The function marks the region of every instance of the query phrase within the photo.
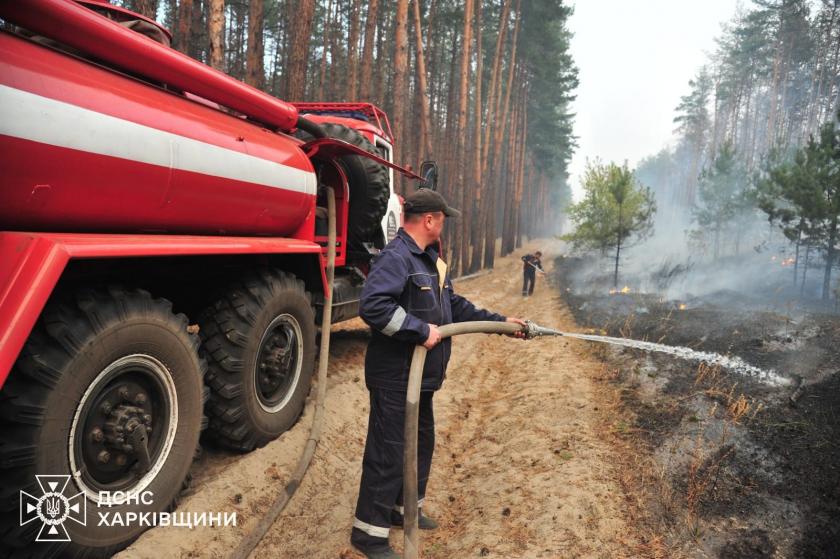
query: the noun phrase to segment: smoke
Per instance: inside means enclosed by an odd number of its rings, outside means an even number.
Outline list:
[[[801,283],[804,269],[805,249],[801,250],[797,267],[794,248],[778,229],[771,226],[756,213],[744,216],[730,227],[722,231],[721,248],[718,258],[713,257],[709,232],[700,231],[688,212],[673,209],[657,215],[652,236],[623,250],[619,265],[618,289],[625,287],[632,293],[658,294],[664,299],[699,304],[704,302],[758,309],[790,310],[791,305],[801,305],[804,301],[817,306],[821,287],[821,258],[815,250],[811,251],[806,287],[802,290]],[[569,278],[569,288],[581,294],[607,295],[613,286],[614,251],[602,256],[589,254],[579,259]],[[794,286],[794,272],[798,280]]]

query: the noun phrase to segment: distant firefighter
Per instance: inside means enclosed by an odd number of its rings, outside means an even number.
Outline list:
[[[539,271],[544,274],[545,273],[541,263],[542,251],[537,251],[533,254],[527,254],[521,258],[523,262],[523,279],[522,296],[528,296],[533,294],[535,283],[536,271]]]

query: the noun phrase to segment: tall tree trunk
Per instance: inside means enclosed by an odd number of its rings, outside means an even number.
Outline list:
[[[513,105],[514,109],[512,120],[514,127],[512,134],[511,148],[514,152],[513,183],[506,193],[506,200],[503,232],[502,251],[503,256],[513,252],[515,245],[515,227],[519,193],[522,186],[523,164],[525,153],[525,130],[527,123],[524,117],[526,111],[524,97],[524,88],[520,86],[516,91],[516,99]],[[519,70],[519,77],[521,83],[522,72]]]
[[[309,50],[308,49],[314,14],[315,0],[299,0],[297,7],[297,17],[292,19],[290,53],[288,65],[289,69],[287,81],[287,99],[291,101],[301,100],[305,99],[306,77]]]
[[[344,27],[342,4],[341,0],[336,0],[334,4],[335,8],[335,12],[332,19],[332,25],[329,36],[330,52],[331,53],[327,83],[325,90],[326,100],[335,100],[344,95],[346,88],[347,69],[339,61],[346,60],[346,54],[342,49],[342,35]]]
[[[840,110],[840,35],[833,40],[835,45],[831,75],[833,79],[829,83],[828,89],[826,93],[826,101],[825,105],[826,111],[824,114],[823,119],[833,118],[838,110]],[[836,98],[833,92],[836,87],[837,91]],[[836,99],[832,105],[832,99]],[[836,2],[835,7],[836,10]]]
[[[469,98],[469,92],[468,88],[470,73],[470,50],[472,43],[471,37],[473,13],[473,0],[465,0],[464,9],[463,38],[460,67],[461,71],[459,91],[459,102],[457,131],[458,143],[458,153],[457,164],[458,170],[456,186],[458,190],[458,207],[464,208],[466,203],[470,198],[467,194],[468,186],[465,182],[465,173],[467,137],[467,110]],[[469,230],[467,220],[461,219],[459,224],[461,244],[461,252],[463,256],[460,269],[462,274],[466,272],[466,255],[469,249]]]
[[[457,134],[455,127],[457,120],[457,101],[455,83],[458,66],[457,52],[459,44],[457,34],[452,39],[452,44],[449,56],[449,75],[448,82],[450,86],[445,90],[447,94],[446,110],[442,111],[445,115],[443,144],[446,148],[444,152],[444,162],[441,175],[444,179],[442,185],[442,194],[449,200],[454,200],[451,177],[456,166],[457,148],[455,150]],[[460,244],[457,233],[457,227],[450,227],[445,240],[446,252],[449,258],[450,269],[453,276],[457,275],[458,264],[460,257]]]
[[[279,75],[280,69],[283,64],[283,56],[286,33],[285,28],[285,17],[281,15],[277,19],[275,34],[274,49],[270,74],[270,82],[268,90],[275,96],[284,97],[280,90]],[[280,40],[283,35],[284,40]]]
[[[484,178],[482,174],[482,161],[481,157],[482,149],[482,120],[483,113],[482,94],[483,66],[481,22],[481,0],[476,3],[475,23],[476,43],[476,79],[474,107],[473,159],[472,163],[474,192],[470,216],[471,226],[470,236],[472,247],[472,253],[468,273],[476,272],[480,266],[480,254],[482,253],[484,236],[481,227],[483,222],[481,218],[483,206],[482,198],[485,189]]]
[[[838,217],[836,212],[831,221],[828,233],[828,240],[824,273],[822,294],[822,298],[825,302],[830,298],[831,288],[831,281],[832,269],[834,265],[838,228]]]
[[[225,11],[224,0],[210,0],[210,7],[208,20],[209,56],[209,65],[218,70],[224,71],[224,40],[225,18]]]
[[[385,106],[387,111],[393,114],[393,109],[392,100],[389,100],[386,84],[387,79],[392,76],[393,60],[393,56],[388,56],[385,47],[386,39],[389,35],[387,30],[391,28],[392,12],[387,10],[380,10],[378,18],[377,27],[376,63],[373,78],[374,86],[372,98],[370,100],[381,106]],[[392,34],[389,40],[395,42]]]
[[[394,162],[400,165],[404,165],[403,157],[404,151],[403,140],[408,135],[404,133],[405,123],[404,114],[406,105],[407,89],[407,69],[408,47],[407,30],[408,0],[398,0],[395,17],[393,85],[393,109],[391,117],[392,129],[395,141],[394,150]],[[395,181],[402,186],[401,178]],[[402,192],[402,188],[398,190]]]
[[[203,62],[208,62],[207,49],[207,25],[206,18],[209,0],[193,0],[192,13],[190,28],[190,37],[188,42],[187,53],[192,57]]]
[[[353,0],[352,6],[349,36],[348,35],[347,52],[348,69],[347,76],[347,86],[345,95],[347,102],[353,102],[357,100],[356,93],[358,90],[358,48],[360,25],[361,0]]]
[[[480,236],[484,237],[483,242],[486,244],[487,230],[492,203],[491,190],[492,184],[496,179],[490,172],[488,168],[488,159],[491,140],[491,131],[500,125],[494,110],[496,105],[495,100],[499,93],[499,88],[504,41],[506,36],[510,9],[510,0],[503,0],[495,48],[485,112],[486,116],[483,139],[480,143],[482,152],[481,161],[481,177],[484,182],[480,185],[482,190],[479,208],[474,219],[478,220],[477,228]],[[481,268],[482,252],[486,253],[487,247],[482,245],[482,240],[475,240],[473,248],[470,270],[477,270]]]
[[[228,33],[229,41],[227,52],[228,53],[227,72],[232,76],[238,79],[244,79],[245,69],[245,33],[246,29],[245,22],[245,4],[231,3],[230,6],[232,13],[232,21],[230,28],[235,33]]]
[[[512,210],[512,242],[510,250],[513,251],[521,245],[520,223],[523,192],[526,184],[526,163],[527,149],[528,121],[527,117],[528,97],[527,88],[521,99],[522,115],[520,149],[520,166],[518,172],[518,184],[515,192],[514,203]]]
[[[800,220],[797,239],[795,245],[795,251],[793,271],[793,285],[796,286],[797,285],[798,275],[799,259],[800,249],[802,238],[803,220]]]
[[[192,12],[193,8],[193,0],[181,0],[177,12],[177,25],[173,45],[175,49],[183,53],[188,54],[189,44],[191,37]]]
[[[513,88],[513,78],[516,65],[516,59],[519,25],[521,17],[520,5],[522,0],[518,0],[516,12],[517,16],[511,43],[511,51],[508,63],[508,76],[505,90],[504,101],[501,107],[499,122],[494,131],[493,146],[493,163],[497,162],[500,158],[506,124],[508,120],[511,92]],[[491,205],[487,213],[487,217],[484,262],[485,267],[492,268],[494,264],[496,231],[496,213]],[[508,184],[508,177],[504,177],[501,173],[494,173],[495,177],[488,185],[491,200],[495,199],[498,191],[503,184]]]
[[[801,282],[800,287],[800,296],[804,296],[807,278],[807,273],[810,259],[811,245],[807,243],[806,248],[806,252],[805,261],[803,267],[803,273]]]
[[[331,27],[332,7],[333,1],[329,0],[328,6],[324,16],[322,52],[320,63],[320,68],[317,99],[320,101],[324,101],[327,61],[327,57],[329,42],[329,38]]]
[[[503,54],[503,49],[508,23],[510,7],[510,0],[503,0],[502,9],[494,55],[494,59],[489,86],[488,97],[486,103],[486,124],[482,148],[483,152],[482,157],[482,176],[486,176],[490,143],[491,132],[496,124],[496,117],[494,109],[498,95]]]
[[[529,163],[525,163],[529,160],[528,156],[523,158],[523,163],[526,167],[524,172],[519,194],[517,200],[517,206],[514,218],[514,249],[519,249],[522,245],[523,214],[525,210],[525,206],[522,202],[525,197],[525,191],[532,179],[534,172]],[[527,128],[526,135],[527,137]]]
[[[618,228],[616,238],[616,251],[614,271],[614,288],[617,289],[618,281],[618,276],[620,256],[621,248],[623,223],[622,221],[623,203],[619,203],[618,222]]]
[[[419,0],[412,0],[415,36],[416,67],[417,77],[418,95],[420,102],[419,130],[420,140],[420,148],[423,152],[420,159],[432,157],[433,149],[429,131],[430,121],[430,116],[429,101],[427,93],[428,86],[427,85],[425,59],[422,38],[422,33]]]
[[[248,31],[245,82],[250,85],[259,89],[263,89],[265,80],[264,67],[264,39],[263,32],[264,10],[263,0],[250,0],[248,24]]]
[[[378,0],[369,0],[367,15],[365,25],[365,31],[361,64],[361,73],[359,83],[359,100],[366,102],[371,102],[371,89],[374,42],[376,31]]]
[[[445,79],[445,74],[439,70],[443,65],[442,58],[445,51],[445,44],[436,39],[437,33],[435,26],[435,12],[437,5],[437,0],[432,0],[426,18],[425,34],[426,40],[426,54],[428,65],[427,69],[429,106],[430,114],[429,131],[430,141],[437,146],[442,138],[443,127],[440,121],[441,115],[441,94],[439,86]]]
[[[509,178],[507,187],[501,190],[501,237],[500,252],[501,256],[505,256],[508,252],[508,241],[510,232],[511,210],[517,184],[517,177],[519,165],[519,150],[518,145],[519,139],[519,105],[514,101],[511,113],[511,125],[508,136],[509,165],[507,175]]]
[[[781,31],[779,31],[775,41],[772,81],[770,89],[770,104],[766,134],[766,147],[770,148],[774,145],[775,141],[776,124],[778,109],[778,102],[780,82],[782,78],[781,67],[784,46],[781,35]]]
[[[832,44],[832,38],[835,20],[838,9],[838,5],[837,4],[831,9],[829,21],[824,30],[824,37],[821,33],[816,50],[816,62],[812,82],[812,95],[808,107],[808,119],[805,131],[802,140],[805,141],[809,132],[816,130],[820,114],[821,98],[826,76],[826,70],[828,63],[828,55],[827,51]]]

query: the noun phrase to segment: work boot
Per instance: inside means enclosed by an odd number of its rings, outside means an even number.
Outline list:
[[[402,557],[391,548],[387,538],[380,538],[371,536],[354,527],[352,531],[350,540],[353,547],[365,555],[369,559],[402,559]]]
[[[422,509],[418,511],[418,528],[422,530],[435,530],[439,526],[437,522],[429,517],[423,514]],[[395,509],[391,514],[391,522],[392,526],[402,527],[404,523],[403,520],[403,515],[398,512]]]

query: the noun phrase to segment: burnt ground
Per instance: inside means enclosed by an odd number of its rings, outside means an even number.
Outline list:
[[[637,476],[637,489],[643,504],[644,522],[660,537],[667,554],[703,557],[840,557],[840,315],[813,311],[820,305],[805,306],[733,291],[718,291],[684,300],[667,300],[657,294],[609,292],[609,278],[588,276],[583,283],[576,273],[588,264],[581,259],[561,257],[555,260],[554,279],[578,324],[594,333],[633,338],[737,356],[754,366],[775,371],[790,383],[784,387],[771,386],[751,377],[663,355],[606,346],[593,348],[614,372],[609,381],[621,397],[614,431],[644,456],[647,468]]]

